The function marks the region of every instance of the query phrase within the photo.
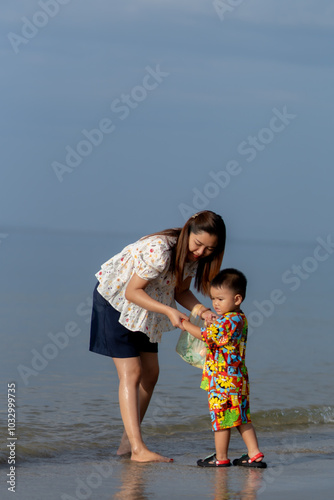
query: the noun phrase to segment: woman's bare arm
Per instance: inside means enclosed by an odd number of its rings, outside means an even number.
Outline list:
[[[189,277],[182,282],[181,286],[176,289],[175,292],[174,296],[176,301],[182,306],[190,311],[194,308],[195,305],[200,303],[198,299],[195,296],[190,289],[191,279],[193,278]]]
[[[187,319],[187,316],[183,313],[171,307],[161,303],[152,298],[146,293],[145,289],[149,282],[150,281],[140,278],[138,275],[134,274],[130,280],[127,286],[125,293],[125,298],[130,302],[132,302],[146,310],[163,314],[167,316],[170,320],[173,326],[176,327],[181,328],[181,319]]]
[[[192,311],[195,306],[200,303],[196,296],[191,292],[190,287],[191,281],[191,277],[189,277],[184,280],[179,288],[175,292],[175,300],[181,305],[190,311]],[[209,323],[213,321],[217,316],[209,309],[204,306],[203,305],[203,309],[199,311],[199,316],[204,320]]]

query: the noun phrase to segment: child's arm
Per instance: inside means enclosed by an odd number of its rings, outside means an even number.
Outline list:
[[[182,318],[182,325],[183,329],[187,331],[193,336],[201,340],[202,340],[201,328],[197,326],[196,326],[189,321],[187,320],[183,320]]]

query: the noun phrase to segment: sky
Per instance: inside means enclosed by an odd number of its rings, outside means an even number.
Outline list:
[[[332,166],[334,99],[333,37],[334,7],[330,0],[168,0],[142,0],[115,2],[108,0],[29,0],[19,1],[5,0],[2,5],[1,28],[1,133],[0,234],[8,234],[14,228],[38,228],[52,230],[114,232],[150,232],[183,224],[190,215],[202,209],[213,210],[223,216],[230,238],[287,241],[312,241],[330,234],[333,228],[333,187],[334,171]]]

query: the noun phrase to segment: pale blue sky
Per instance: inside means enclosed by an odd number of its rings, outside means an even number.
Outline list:
[[[334,99],[333,39],[334,9],[331,0],[274,0],[220,1],[220,18],[212,1],[185,0],[173,1],[46,0],[7,2],[2,6],[1,33],[1,149],[2,163],[0,233],[10,232],[11,226],[104,231],[151,231],[184,223],[185,214],[205,207],[224,216],[230,237],[285,240],[312,240],[331,233],[333,226],[333,176],[332,158]],[[100,125],[104,133],[89,135]]]

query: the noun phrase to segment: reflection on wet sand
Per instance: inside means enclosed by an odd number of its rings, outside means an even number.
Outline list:
[[[121,484],[118,492],[113,495],[112,500],[149,500],[145,492],[145,469],[151,464],[131,462],[130,460],[125,462],[121,468],[120,477]]]
[[[182,486],[189,481],[189,494],[198,499],[194,494],[197,482],[201,491],[207,482],[205,498],[209,500],[229,500],[233,499],[244,500],[256,500],[258,492],[264,482],[263,470],[231,467],[226,468],[199,470],[199,468],[187,465],[181,465],[183,478]],[[148,500],[152,499],[152,492],[159,492],[159,484],[162,489],[161,492],[166,494],[166,482],[170,481],[170,487],[174,486],[173,496],[177,499],[177,489],[180,485],[177,480],[173,481],[175,470],[167,468],[161,469],[152,463],[138,463],[127,460],[120,464],[120,466],[117,470],[117,480],[120,483],[117,491],[109,500]]]
[[[263,482],[263,470],[253,469],[238,469],[238,475],[232,474],[231,468],[213,470],[215,474],[214,483],[214,495],[212,500],[229,500],[232,498],[236,498],[239,500],[256,500],[258,490],[260,489]]]

